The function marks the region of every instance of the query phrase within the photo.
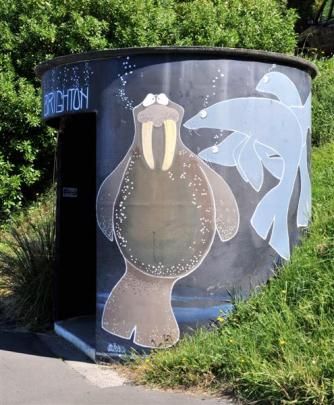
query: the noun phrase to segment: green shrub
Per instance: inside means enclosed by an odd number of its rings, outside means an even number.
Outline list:
[[[40,62],[59,55],[90,50],[117,47],[160,45],[212,45],[219,46],[255,48],[284,52],[292,52],[295,46],[295,35],[293,29],[296,18],[296,13],[270,0],[134,0],[130,1],[118,0],[28,0],[22,1],[0,0],[0,140],[0,218],[7,215],[35,193],[46,186],[51,177],[54,146],[54,133],[41,124],[39,83],[34,74],[33,68]]]
[[[306,29],[309,25],[309,21],[316,16],[321,4],[323,3],[323,0],[282,0],[288,3],[288,7],[296,9],[298,12],[299,18],[296,25],[297,32],[301,32]]]
[[[135,369],[138,382],[151,383],[164,387],[189,386],[202,386],[222,392],[226,389],[234,391],[237,396],[260,403],[311,404],[317,405],[334,403],[334,353],[333,349],[334,331],[334,178],[334,142],[313,151],[313,222],[309,230],[309,236],[294,250],[291,261],[282,271],[255,295],[246,301],[238,303],[235,310],[220,327],[210,331],[200,330],[192,336],[186,336],[171,350],[157,351],[145,360],[138,360]]]
[[[334,140],[334,56],[330,59],[323,59],[314,61],[318,66],[320,73],[313,83],[312,118],[312,123],[313,127],[312,132],[313,145],[321,145]]]
[[[13,210],[21,205],[25,192],[30,187],[39,182],[45,182],[45,177],[50,175],[53,161],[54,139],[53,132],[41,125],[39,92],[27,79],[16,76],[12,70],[2,71],[0,65],[0,135],[1,139],[0,144],[0,220],[9,215]]]
[[[52,320],[52,279],[54,256],[55,227],[54,222],[54,194],[50,192],[50,194],[23,214],[19,215],[15,220],[3,226],[0,236],[0,295],[5,296],[5,311],[8,318],[19,322],[32,329],[39,329],[48,327]]]

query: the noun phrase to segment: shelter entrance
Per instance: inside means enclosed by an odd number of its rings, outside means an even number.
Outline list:
[[[91,355],[95,350],[95,318],[96,296],[96,230],[95,209],[96,137],[96,115],[92,113],[67,115],[61,119],[58,138],[57,163],[57,222],[55,288],[54,304],[55,312],[55,331],[79,347],[86,347],[86,354]]]

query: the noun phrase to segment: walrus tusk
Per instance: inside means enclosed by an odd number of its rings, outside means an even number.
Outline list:
[[[152,138],[153,122],[151,121],[147,121],[142,124],[142,146],[144,158],[149,168],[153,170],[155,166],[153,153],[152,144]]]
[[[175,152],[177,135],[176,124],[177,123],[173,120],[168,119],[164,121],[165,135],[165,150],[164,157],[162,165],[162,171],[166,171],[171,167],[173,160]]]

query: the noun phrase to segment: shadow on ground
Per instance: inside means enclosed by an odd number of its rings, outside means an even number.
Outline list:
[[[0,350],[30,355],[54,358],[60,358],[68,360],[92,363],[85,355],[75,350],[72,346],[62,339],[51,333],[43,334],[39,333],[37,334],[29,332],[20,331],[2,330],[0,328]]]

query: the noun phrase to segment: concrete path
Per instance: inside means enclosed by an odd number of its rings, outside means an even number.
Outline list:
[[[124,383],[124,379],[112,369],[95,365],[58,337],[50,335],[38,335],[22,332],[0,331],[0,405],[65,405],[86,404],[95,405],[99,404],[118,405],[221,405],[233,404],[229,399],[216,400],[211,398],[149,390]]]

